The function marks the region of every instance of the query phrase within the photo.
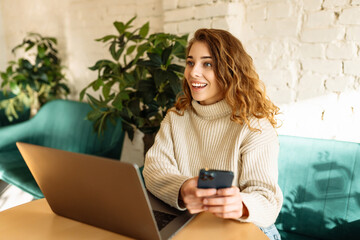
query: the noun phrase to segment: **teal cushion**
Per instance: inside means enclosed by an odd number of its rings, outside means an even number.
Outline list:
[[[347,228],[348,224],[353,224],[360,229],[359,221],[360,217],[360,177],[360,144],[356,143],[286,136],[279,136],[280,146],[279,161],[279,183],[284,195],[284,204],[276,223],[278,229],[287,232],[322,239],[340,239],[334,232],[338,229],[343,229],[342,234],[350,236],[358,233],[353,231],[354,228]]]

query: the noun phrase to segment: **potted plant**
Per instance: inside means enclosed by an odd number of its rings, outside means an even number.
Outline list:
[[[121,118],[123,123],[123,127],[131,140],[133,139],[135,130],[137,129],[144,133],[144,154],[153,143],[154,137],[160,126],[160,123],[164,117],[168,109],[172,107],[175,101],[177,95],[181,90],[181,80],[183,76],[184,67],[178,63],[185,58],[185,49],[187,42],[187,35],[180,36],[164,33],[156,33],[148,36],[149,28],[149,22],[145,23],[142,27],[132,30],[131,24],[135,17],[125,23],[121,22],[113,22],[117,31],[117,35],[108,35],[96,40],[102,42],[109,44],[109,50],[112,60],[103,59],[96,62],[90,69],[98,72],[98,76],[96,80],[92,81],[80,94],[80,99],[83,99],[87,89],[91,88],[95,91],[100,91],[98,98],[87,93],[88,98],[93,109],[88,115],[88,119],[94,122],[94,127],[100,134],[104,129],[108,120],[114,122],[115,119]]]
[[[0,109],[4,109],[7,117],[10,121],[18,118],[18,114],[31,107],[31,114],[34,115],[40,106],[53,99],[63,97],[68,95],[70,91],[68,87],[65,83],[66,79],[62,71],[61,63],[56,46],[57,40],[51,37],[44,37],[37,33],[30,33],[24,38],[23,42],[12,49],[14,54],[21,49],[23,52],[24,56],[17,59],[17,61],[10,61],[6,71],[0,72],[2,80],[1,89],[5,97],[0,102]]]

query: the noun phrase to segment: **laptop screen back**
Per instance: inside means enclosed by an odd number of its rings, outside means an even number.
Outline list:
[[[59,215],[138,239],[161,239],[157,230],[147,195],[146,195],[144,186],[140,178],[137,166],[130,164],[90,155],[75,153],[39,146],[23,143],[16,143],[19,149],[35,179],[47,200],[52,210]]]

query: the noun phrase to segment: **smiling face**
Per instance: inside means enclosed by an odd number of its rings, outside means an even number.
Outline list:
[[[220,89],[213,67],[213,60],[210,53],[209,49],[206,43],[197,41],[192,44],[187,59],[186,66],[184,74],[187,82],[189,86],[191,93],[193,99],[199,102],[203,105],[207,105],[215,103],[223,99],[224,97],[223,91]]]

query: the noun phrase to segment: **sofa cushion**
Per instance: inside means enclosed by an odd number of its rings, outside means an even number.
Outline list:
[[[328,140],[306,138],[287,136],[279,136],[280,145],[279,162],[279,183],[284,195],[284,204],[276,223],[278,229],[286,232],[291,233],[309,236],[320,239],[339,239],[338,232],[342,236],[353,236],[356,232],[352,230],[360,227],[360,183],[360,144],[356,143]],[[353,224],[354,228],[348,228],[349,224]],[[335,229],[342,229],[340,232]]]

